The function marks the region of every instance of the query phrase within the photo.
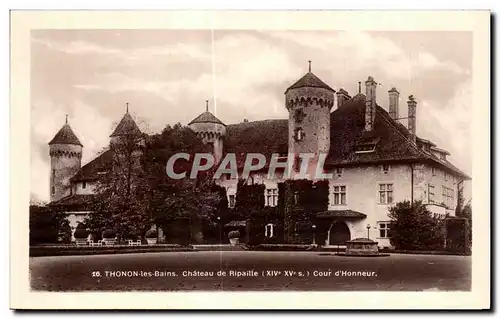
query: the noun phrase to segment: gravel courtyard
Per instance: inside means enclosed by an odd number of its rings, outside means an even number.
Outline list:
[[[30,258],[30,278],[32,289],[47,291],[223,291],[275,291],[279,290],[320,291],[361,291],[380,290],[384,291],[461,290],[470,290],[471,282],[471,258],[467,256],[446,256],[393,254],[388,257],[352,257],[336,256],[330,253],[310,252],[199,251],[197,252],[179,252],[77,256],[37,257]]]

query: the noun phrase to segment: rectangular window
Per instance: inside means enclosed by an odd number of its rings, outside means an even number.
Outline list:
[[[235,195],[229,195],[229,203],[228,203],[230,208],[234,208],[235,206]]]
[[[86,181],[83,181],[82,184],[82,189],[86,189],[87,183],[86,185]]]
[[[436,169],[433,167],[431,168],[432,172],[432,176],[436,176]]]
[[[55,195],[55,188],[56,187],[52,186],[51,193],[53,195]]]
[[[334,186],[333,195],[334,193],[334,205],[346,205],[346,186],[344,185],[340,186]]]
[[[278,189],[266,189],[266,193],[265,198],[266,206],[269,206],[274,207],[278,205]]]
[[[449,208],[454,206],[454,190],[445,186],[442,186],[442,192],[443,204],[447,207]]]
[[[448,179],[448,173],[446,172],[444,172],[444,180],[447,181]]]
[[[392,204],[393,202],[393,184],[379,184],[379,203],[382,204]]]
[[[429,203],[433,203],[435,202],[434,199],[435,199],[434,197],[435,193],[434,189],[434,185],[429,183],[428,186],[428,201]]]
[[[390,222],[378,222],[379,234],[379,238],[389,238]]]

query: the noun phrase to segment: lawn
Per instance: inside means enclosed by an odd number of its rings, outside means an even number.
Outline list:
[[[111,255],[30,257],[30,279],[33,290],[58,291],[261,291],[265,290],[274,291],[374,291],[470,290],[471,280],[471,256],[455,256],[392,254],[388,257],[350,257],[336,256],[331,253],[321,252],[218,251],[200,251],[196,252],[166,252]]]

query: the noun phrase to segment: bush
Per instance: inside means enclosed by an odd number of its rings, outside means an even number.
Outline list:
[[[228,238],[231,239],[236,238],[240,238],[240,232],[237,230],[233,230],[235,231],[230,231],[228,235]]]
[[[33,245],[44,243],[57,243],[62,237],[63,239],[71,238],[71,229],[65,213],[53,211],[51,208],[43,206],[37,206],[31,205],[29,208],[29,236],[30,244]]]
[[[78,239],[86,239],[88,237],[89,233],[86,229],[77,227],[76,231],[75,229],[74,237]]]
[[[389,209],[389,217],[391,218],[390,235],[390,242],[396,249],[409,250],[439,250],[444,248],[444,221],[433,217],[431,212],[427,210],[426,206],[419,201],[412,204],[408,201],[398,203]]]
[[[112,230],[111,229],[107,229],[103,232],[102,237],[105,238],[114,238],[116,237],[116,233]]]
[[[151,230],[151,229],[147,231],[145,235],[146,238],[157,238],[157,231],[155,230]]]

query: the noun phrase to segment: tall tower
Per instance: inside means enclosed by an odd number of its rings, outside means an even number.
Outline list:
[[[50,201],[56,201],[71,194],[71,189],[70,178],[74,176],[81,167],[82,145],[69,125],[66,115],[66,121],[63,126],[49,143],[49,152],[51,160],[50,187]]]
[[[128,103],[126,103],[126,112],[113,132],[110,136],[110,149],[113,153],[113,164],[112,169],[115,174],[114,187],[119,190],[124,192],[127,196],[135,189],[137,178],[140,172],[141,165],[140,160],[142,153],[141,146],[144,142],[143,135],[136,123],[130,114],[128,108]]]
[[[211,145],[212,152],[216,165],[222,160],[223,152],[223,139],[226,133],[226,125],[211,113],[208,109],[208,99],[206,102],[206,111],[201,114],[189,123],[188,126],[202,138],[203,143]]]
[[[328,153],[330,145],[330,112],[334,102],[335,91],[311,72],[311,61],[309,61],[309,72],[287,89],[285,93],[286,107],[289,112],[289,152],[297,156],[301,153],[311,153],[315,154],[324,153]]]

